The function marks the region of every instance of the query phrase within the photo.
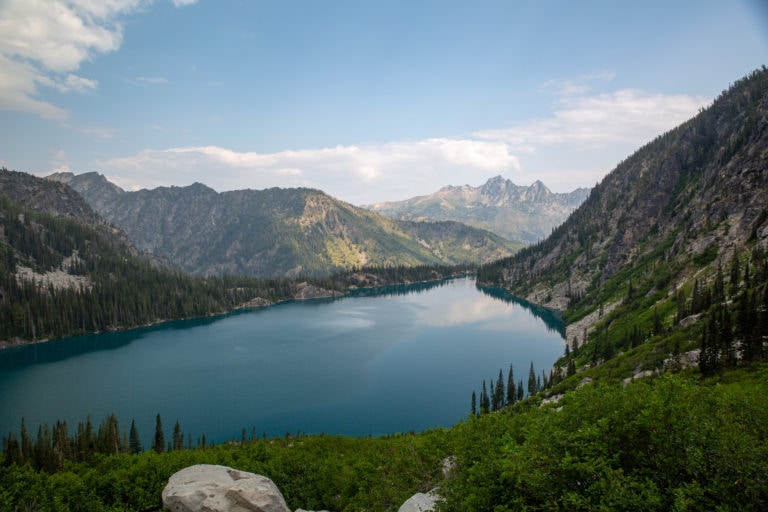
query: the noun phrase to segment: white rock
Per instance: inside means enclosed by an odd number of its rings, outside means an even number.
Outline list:
[[[210,465],[196,465],[181,470],[170,477],[169,481],[162,493],[163,506],[171,512],[290,512],[280,491],[271,480],[263,476],[222,466]]]
[[[397,512],[429,512],[434,511],[435,505],[440,498],[435,489],[426,493],[418,493],[414,495],[401,505]]]

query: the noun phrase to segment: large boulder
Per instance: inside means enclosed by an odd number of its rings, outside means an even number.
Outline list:
[[[163,506],[171,512],[290,512],[280,491],[271,480],[263,476],[222,466],[212,465],[196,465],[181,470],[170,477],[169,481],[162,493]]]
[[[429,512],[434,511],[437,502],[441,499],[435,488],[427,493],[418,493],[414,495],[401,505],[397,512]]]

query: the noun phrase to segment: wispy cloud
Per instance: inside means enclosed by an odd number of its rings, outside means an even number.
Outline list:
[[[592,91],[595,86],[604,84],[615,80],[615,73],[607,71],[580,75],[575,78],[559,80],[548,80],[540,86],[540,91],[552,91],[561,96],[566,96],[583,95]]]
[[[115,133],[115,129],[108,127],[102,127],[82,126],[77,128],[77,132],[87,135],[92,135],[98,138],[103,139],[108,139],[114,137]]]
[[[169,83],[169,79],[162,77],[145,77],[141,76],[129,81],[135,83],[150,85],[164,85]]]
[[[0,109],[31,112],[48,119],[63,120],[69,116],[67,111],[40,98],[41,88],[53,88],[61,92],[90,92],[98,87],[98,81],[75,74],[82,63],[98,55],[118,50],[122,44],[123,32],[120,17],[152,3],[154,0],[4,0],[0,5]],[[177,7],[192,4],[195,0],[173,0]]]
[[[320,188],[337,197],[357,204],[361,204],[399,197],[404,199],[415,193],[428,193],[447,183],[464,182],[468,176],[476,176],[476,183],[500,173],[511,173],[519,169],[519,162],[505,143],[464,139],[435,138],[416,141],[399,141],[382,144],[354,145],[271,153],[241,152],[215,146],[183,147],[160,150],[145,150],[134,156],[101,161],[97,164],[118,183],[127,188],[150,187],[184,184],[200,181],[219,190],[230,190],[239,188],[300,187]]]
[[[701,107],[711,103],[710,98],[700,96],[655,94],[636,89],[626,89],[593,95],[572,94],[574,88],[568,88],[568,92],[563,94],[550,117],[528,120],[505,128],[484,130],[474,134],[484,140],[506,141],[516,151],[534,152],[557,144],[578,143],[585,149],[601,149],[613,143],[641,144],[670,129],[693,116]]]

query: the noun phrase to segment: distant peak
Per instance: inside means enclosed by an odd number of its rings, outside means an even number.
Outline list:
[[[498,175],[494,177],[489,179],[486,183],[487,184],[494,184],[505,183],[509,181],[501,175]]]
[[[59,181],[63,179],[70,179],[74,177],[74,173],[67,171],[63,171],[59,172],[55,172],[45,178],[50,179],[54,181]]]

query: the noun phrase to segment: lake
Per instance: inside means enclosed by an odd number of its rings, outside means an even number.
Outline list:
[[[151,447],[156,413],[162,416],[166,440],[170,439],[174,424],[178,420],[185,435],[197,440],[204,433],[209,441],[221,442],[240,438],[242,428],[272,437],[292,433],[323,433],[356,436],[379,435],[451,426],[468,416],[472,391],[480,391],[483,379],[489,383],[513,364],[516,381],[527,381],[531,360],[538,375],[564,353],[563,326],[552,313],[525,305],[497,290],[479,290],[471,277],[433,283],[362,290],[338,299],[289,302],[212,318],[164,323],[153,327],[75,337],[0,351],[0,434],[18,433],[22,416],[34,437],[39,424],[67,420],[71,432],[90,415],[95,427],[112,411],[126,431],[134,418],[144,447]]]

